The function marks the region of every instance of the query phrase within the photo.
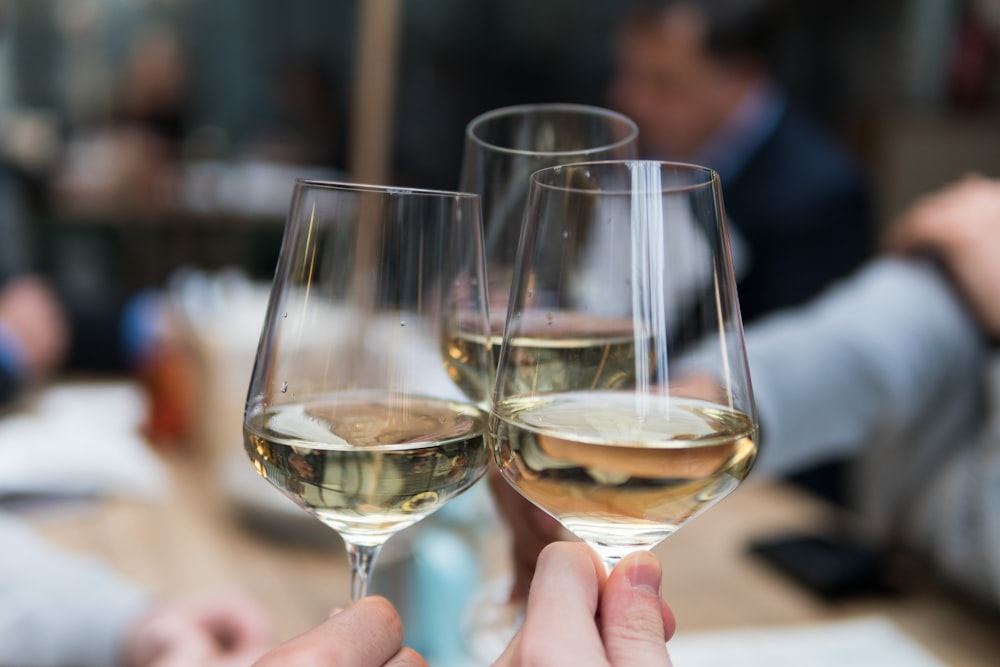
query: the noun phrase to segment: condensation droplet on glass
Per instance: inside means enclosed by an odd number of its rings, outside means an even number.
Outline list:
[[[283,313],[283,318],[287,319],[286,318],[288,317],[288,313],[286,312]]]
[[[562,233],[564,239],[568,239],[570,235],[569,231],[564,231],[563,234]]]
[[[400,326],[403,327],[407,326],[406,325],[405,319],[400,321]]]
[[[527,290],[526,295],[529,298],[533,296],[533,291],[531,290]]]
[[[547,326],[551,326],[553,322],[553,317],[552,313],[547,313],[546,318],[547,322]]]
[[[284,382],[283,382],[280,388],[281,393],[286,393],[288,389],[288,382],[286,381]]]

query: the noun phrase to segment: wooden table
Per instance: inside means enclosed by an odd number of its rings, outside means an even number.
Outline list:
[[[955,594],[954,590],[913,563],[900,563],[905,589],[893,595],[876,595],[828,603],[745,551],[750,540],[798,532],[816,534],[831,531],[839,517],[835,508],[796,488],[784,485],[753,486],[749,484],[665,541],[655,550],[665,568],[663,590],[678,619],[678,632],[721,629],[785,626],[874,615],[885,615],[947,665],[977,667],[997,664],[1000,653],[1000,617]]]
[[[751,538],[805,529],[818,530],[835,519],[831,507],[786,486],[748,486],[667,540],[656,552],[665,566],[664,591],[676,614],[680,631],[793,625],[873,614],[886,615],[948,665],[974,666],[995,664],[1000,653],[1000,633],[995,632],[997,618],[954,596],[930,577],[919,576],[903,595],[833,603],[824,602],[745,553]],[[156,503],[107,500],[81,506],[54,505],[50,510],[31,512],[31,519],[51,540],[68,548],[98,555],[126,576],[166,596],[217,588],[238,588],[247,592],[271,611],[279,640],[298,633],[321,619],[331,606],[346,604],[346,561],[333,540],[326,546],[267,539],[240,526],[205,474],[208,468],[196,461],[168,463],[176,483],[166,500]]]

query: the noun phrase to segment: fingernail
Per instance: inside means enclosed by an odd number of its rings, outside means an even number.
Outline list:
[[[343,608],[338,607],[331,610],[327,618],[332,618],[339,614],[343,611]]]
[[[626,575],[629,583],[634,589],[641,590],[657,597],[660,595],[662,572],[659,562],[653,554],[643,551],[630,556]]]

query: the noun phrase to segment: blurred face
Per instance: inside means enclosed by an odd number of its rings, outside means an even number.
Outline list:
[[[610,93],[613,106],[633,119],[639,126],[641,144],[652,157],[682,160],[694,159],[700,147],[720,129],[734,110],[751,82],[749,68],[713,59],[704,51],[702,44],[704,31],[701,17],[690,10],[677,8],[647,22],[634,21],[625,25],[619,35],[616,47],[616,70]]]

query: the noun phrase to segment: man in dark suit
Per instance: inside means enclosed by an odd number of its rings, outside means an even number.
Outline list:
[[[623,20],[616,48],[616,74],[611,93],[615,106],[638,122],[643,149],[647,157],[692,162],[718,170],[731,227],[743,243],[736,243],[741,307],[747,321],[776,309],[802,303],[833,280],[847,274],[867,257],[872,235],[867,187],[859,169],[845,152],[819,128],[794,111],[771,74],[770,57],[774,20],[766,0],[664,0],[643,3]]]

